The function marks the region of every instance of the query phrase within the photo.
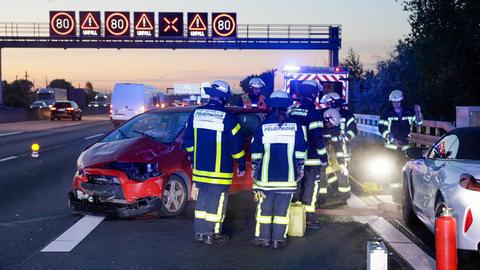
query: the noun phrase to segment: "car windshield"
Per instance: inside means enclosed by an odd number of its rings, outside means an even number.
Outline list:
[[[478,142],[478,138],[480,138],[480,130],[471,130],[473,131],[467,133],[460,137],[460,147],[456,156],[457,159],[461,159],[480,160],[480,145]]]
[[[134,118],[122,125],[104,138],[102,141],[105,142],[121,140],[135,138],[143,136],[151,138],[161,143],[172,143],[185,126],[189,116],[190,112],[163,112],[161,113],[150,113],[142,114]]]
[[[72,104],[68,102],[56,102],[54,105],[54,107],[59,108],[67,108],[72,106]]]

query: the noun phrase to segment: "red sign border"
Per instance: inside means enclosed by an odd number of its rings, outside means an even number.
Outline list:
[[[126,17],[123,13],[128,13],[130,16],[130,12],[111,12],[108,17],[105,18],[105,36],[109,36],[110,36],[110,33],[112,36],[119,37],[124,36],[130,29],[130,19]],[[109,28],[109,24],[108,23],[112,16],[114,16],[115,15],[119,15],[125,19],[127,23],[127,25],[124,30],[120,33],[116,33]],[[107,29],[108,31],[108,35],[107,34]],[[131,34],[127,35],[130,36],[130,35]]]
[[[76,22],[75,19],[75,11],[49,11],[54,13],[54,14],[50,19],[50,26],[52,31],[56,34],[60,36],[76,35],[74,34],[76,33],[71,33],[75,31]],[[53,22],[57,16],[59,16],[60,15],[65,15],[73,22],[68,32],[62,33],[57,31],[56,26],[55,28]],[[74,13],[74,17],[72,19],[72,17],[69,13],[73,12]]]
[[[218,35],[220,37],[231,37],[231,36],[237,29],[237,25],[236,18],[234,19],[231,15],[231,13],[216,13],[215,15],[217,16],[213,17],[214,13],[212,13],[212,33],[214,33]],[[226,34],[222,34],[217,31],[216,26],[216,21],[223,16],[225,16],[232,20],[233,24],[234,24],[231,31]]]

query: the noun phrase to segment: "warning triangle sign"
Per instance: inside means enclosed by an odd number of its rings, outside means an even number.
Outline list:
[[[192,31],[203,31],[207,30],[206,24],[203,21],[200,15],[201,14],[196,14],[196,15],[192,21],[189,26],[189,30]]]
[[[81,29],[84,30],[99,30],[100,28],[100,27],[94,16],[93,17],[92,13],[88,13],[81,25]]]
[[[135,27],[135,30],[140,30],[149,31],[154,30],[153,24],[151,22],[146,13],[143,13],[139,20],[138,21]]]

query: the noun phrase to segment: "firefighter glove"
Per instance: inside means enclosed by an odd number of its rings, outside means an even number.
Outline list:
[[[266,196],[264,192],[260,190],[255,190],[254,192],[253,190],[254,200],[257,201],[258,201],[262,199],[263,201],[266,197]]]

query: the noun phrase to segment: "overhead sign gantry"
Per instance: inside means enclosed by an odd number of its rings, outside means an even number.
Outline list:
[[[51,11],[49,23],[0,23],[0,82],[1,78],[1,48],[91,48],[167,49],[210,49],[269,50],[328,50],[330,66],[338,66],[338,53],[341,46],[341,25],[323,25],[237,24],[237,14],[233,12],[218,12],[214,13],[196,12],[187,13],[177,12],[161,12],[141,11],[137,12],[119,11],[107,11],[103,12],[95,11]],[[2,98],[0,89],[0,107]]]

